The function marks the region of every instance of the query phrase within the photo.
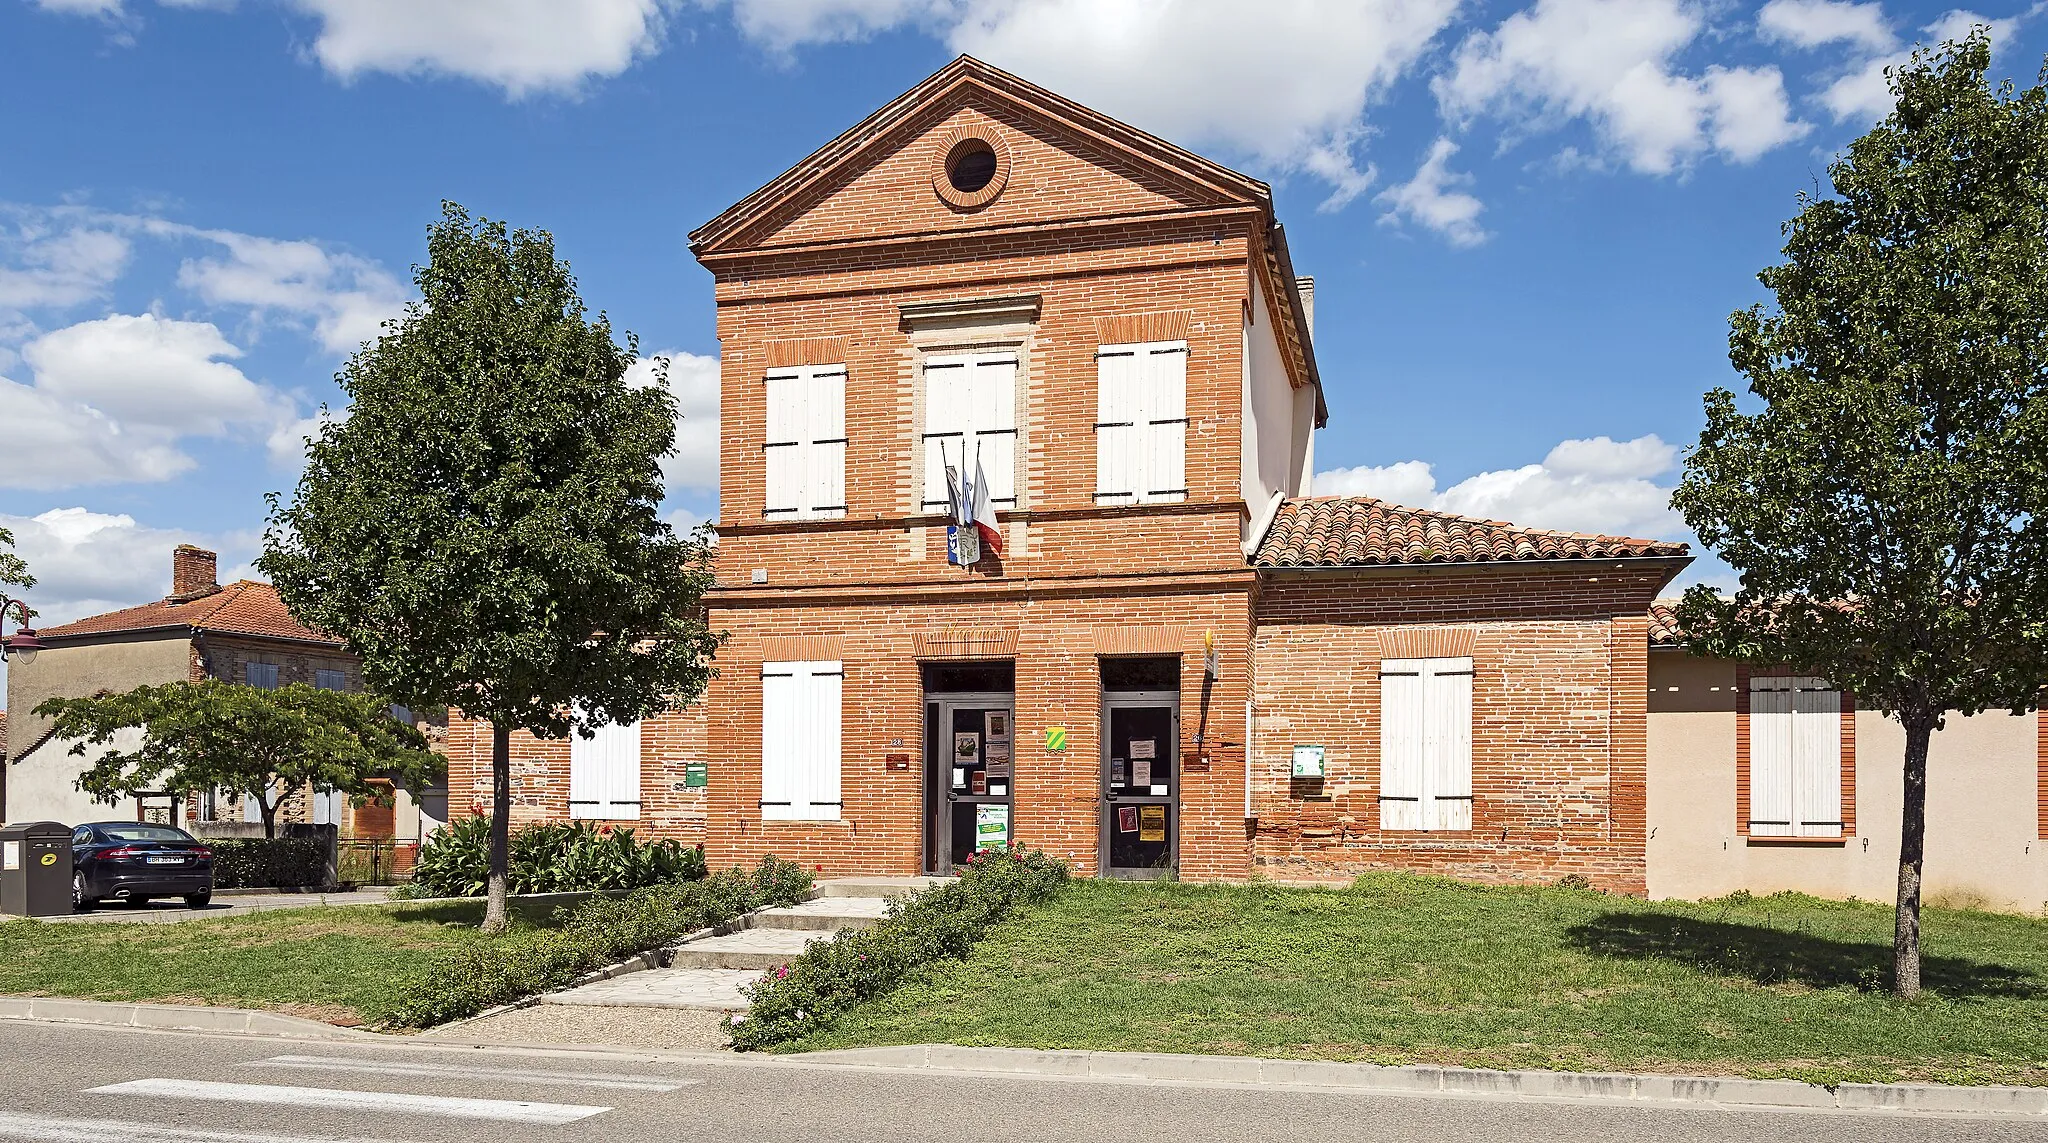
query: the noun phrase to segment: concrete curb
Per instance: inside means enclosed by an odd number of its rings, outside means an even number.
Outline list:
[[[48,1022],[83,1023],[161,1030],[246,1033],[299,1038],[332,1039],[382,1038],[369,1033],[277,1013],[234,1008],[88,1001],[64,998],[0,996],[0,1018]]]
[[[1592,1100],[1794,1110],[1915,1111],[1987,1115],[2048,1116],[2048,1088],[1996,1086],[1975,1087],[1911,1084],[1845,1084],[1834,1088],[1794,1081],[1660,1075],[1486,1070],[1424,1065],[1392,1067],[1366,1064],[1219,1056],[986,1048],[929,1044],[807,1053],[797,1058],[813,1063],[1113,1080],[1329,1088],[1396,1093],[1507,1096],[1552,1100]]]

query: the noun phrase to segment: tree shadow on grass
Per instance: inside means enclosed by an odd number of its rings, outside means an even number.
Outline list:
[[[1852,987],[1867,992],[1884,992],[1890,987],[1891,948],[1887,943],[1846,941],[1768,926],[1652,913],[1608,912],[1566,931],[1568,944],[1591,954],[1616,958],[1672,960],[1717,975],[1745,977],[1763,985],[1796,984],[1816,988]],[[1950,998],[2037,998],[2042,994],[2039,983],[2031,971],[1954,957],[1922,955],[1923,987]]]

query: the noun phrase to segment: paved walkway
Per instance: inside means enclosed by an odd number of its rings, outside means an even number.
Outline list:
[[[383,904],[391,899],[392,888],[380,887],[346,892],[273,893],[217,895],[202,909],[190,909],[177,897],[150,901],[139,907],[113,902],[103,903],[91,912],[38,919],[55,923],[174,923],[248,914],[261,911],[328,906]]]

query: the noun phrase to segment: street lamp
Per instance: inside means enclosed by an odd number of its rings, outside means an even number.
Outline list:
[[[29,624],[35,614],[25,601],[0,596],[0,665],[13,658],[25,666],[33,661],[42,644]],[[7,750],[0,747],[0,822],[7,821],[6,804],[8,770],[11,765]],[[15,614],[18,629],[12,637],[4,634],[5,621],[10,610]]]

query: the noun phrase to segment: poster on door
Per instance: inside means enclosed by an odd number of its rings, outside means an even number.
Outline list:
[[[993,781],[1007,780],[1011,776],[1012,754],[1011,743],[990,741],[984,745],[985,770],[988,778]]]
[[[1166,807],[1159,805],[1146,805],[1139,808],[1139,842],[1164,842],[1166,838]]]
[[[984,804],[976,806],[976,824],[975,845],[976,851],[1007,849],[1009,842],[1009,806],[1004,804]]]
[[[1138,831],[1138,811],[1136,806],[1118,806],[1117,811],[1117,827],[1119,833],[1132,833]]]

